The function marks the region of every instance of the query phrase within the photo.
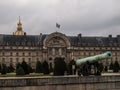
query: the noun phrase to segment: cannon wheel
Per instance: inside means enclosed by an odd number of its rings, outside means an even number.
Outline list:
[[[98,68],[99,65],[98,62],[90,63],[87,61],[86,63],[81,66],[83,67],[79,67],[78,70],[78,74],[79,76],[83,76],[96,75],[101,75],[101,73]],[[90,67],[93,65],[95,67],[93,68]],[[93,69],[94,73],[93,74],[92,70]]]
[[[84,76],[89,76],[90,74],[90,63],[88,61],[80,67],[78,67],[78,75],[81,76],[81,75]]]

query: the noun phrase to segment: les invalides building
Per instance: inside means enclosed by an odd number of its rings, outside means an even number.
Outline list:
[[[24,60],[34,68],[35,68],[36,63],[38,60],[42,62],[45,60],[50,64],[54,65],[54,58],[57,57],[64,57],[67,64],[72,59],[76,60],[78,59],[87,57],[102,53],[107,51],[111,51],[113,56],[112,57],[111,59],[104,60],[102,61],[104,65],[108,65],[108,67],[111,62],[115,62],[117,60],[120,64],[120,35],[115,36],[117,37],[112,37],[112,35],[110,35],[107,37],[98,37],[82,36],[82,34],[79,34],[75,36],[68,36],[62,33],[58,32],[54,32],[50,34],[44,34],[40,33],[39,35],[27,35],[22,29],[22,24],[20,20],[19,18],[19,20],[17,30],[17,31],[13,33],[13,35],[0,34],[0,64],[4,63],[8,66],[11,62],[15,67],[18,62],[22,62]]]

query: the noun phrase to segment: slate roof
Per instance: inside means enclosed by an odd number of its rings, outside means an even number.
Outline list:
[[[78,36],[68,36],[69,40],[71,44],[71,45],[76,46],[77,46],[79,41],[77,37]]]
[[[35,35],[26,35],[28,36],[24,35],[17,35],[19,36],[13,35],[0,35],[0,45],[4,45],[17,46],[15,45],[22,46],[26,46],[24,45],[28,46],[32,46],[39,45],[39,37],[41,36],[37,35],[33,36]]]
[[[98,46],[115,46],[119,45],[118,40],[118,38],[116,37],[108,38],[110,37],[84,37],[84,36],[79,39],[78,36],[69,36],[69,39],[71,43],[71,45],[76,46],[95,46],[93,47]]]
[[[45,39],[47,35],[43,35],[41,36],[40,45],[43,45],[44,39]]]
[[[46,34],[38,35],[23,35],[19,36],[13,35],[5,35],[1,34],[0,37],[0,45],[5,45],[14,46],[18,45],[19,46],[38,46],[43,45],[43,42],[47,35]],[[107,37],[87,37],[89,36],[85,37],[83,36],[80,38],[77,37],[79,36],[67,36],[72,46],[95,46],[93,47],[98,46],[115,46],[119,45],[118,40],[120,40],[116,37],[111,37],[113,38]]]

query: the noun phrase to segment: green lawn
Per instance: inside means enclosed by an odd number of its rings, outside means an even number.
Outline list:
[[[16,73],[8,73],[4,75],[1,75],[0,73],[0,77],[15,77],[16,75]]]
[[[0,77],[30,77],[43,76],[53,76],[53,74],[49,74],[45,75],[41,73],[31,73],[28,75],[24,75],[16,76],[16,73],[8,73],[4,75],[1,75],[0,73]]]

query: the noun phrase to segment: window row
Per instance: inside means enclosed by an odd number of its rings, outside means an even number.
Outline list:
[[[51,55],[65,55],[66,53],[66,49],[65,48],[61,48],[57,47],[55,48],[48,48],[48,54]]]
[[[77,50],[120,50],[120,48],[118,47],[75,47],[72,49]]]
[[[2,52],[2,56],[9,56],[7,55],[11,56],[15,56],[13,55],[17,56],[22,55],[23,56],[28,55],[29,56],[34,55],[31,52],[27,53],[22,52],[24,53],[17,53],[19,52],[15,53],[12,52],[8,53]],[[35,55],[38,56],[39,54],[37,51],[36,54],[34,54]]]
[[[74,53],[73,51],[73,55],[81,55],[86,56],[84,55],[88,56],[100,54],[105,52],[84,52],[80,51],[79,53],[79,51],[75,51]],[[112,52],[112,55],[115,56],[120,56],[120,52]]]
[[[21,58],[23,59],[18,58],[12,59],[14,58],[10,58],[9,61],[10,63],[14,63],[12,62],[15,61],[17,63],[21,61],[26,61],[27,59],[28,63],[30,62],[31,63],[32,62],[32,58]],[[4,63],[9,60],[6,58],[2,58],[2,63]],[[39,58],[36,58],[36,61],[39,61]]]

